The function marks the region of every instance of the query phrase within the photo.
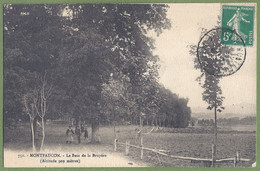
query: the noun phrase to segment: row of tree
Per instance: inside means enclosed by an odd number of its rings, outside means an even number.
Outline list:
[[[159,35],[163,30],[171,27],[170,21],[166,16],[168,6],[160,4],[131,5],[109,4],[93,4],[83,5],[76,4],[72,5],[4,5],[4,118],[5,122],[11,119],[30,119],[33,138],[33,132],[35,120],[40,120],[44,137],[44,127],[45,119],[57,119],[64,116],[74,117],[78,125],[83,120],[88,120],[92,126],[92,142],[100,141],[98,131],[100,122],[112,122],[119,121],[123,118],[134,123],[141,117],[147,124],[174,127],[187,127],[191,111],[187,105],[188,99],[180,98],[159,84],[158,80],[159,58],[152,53],[154,46],[154,40],[146,35],[147,31],[154,31]],[[45,142],[43,137],[41,148]]]
[[[116,124],[140,124],[153,125],[166,127],[170,127],[183,128],[188,126],[191,116],[191,111],[187,104],[188,103],[188,99],[178,97],[177,95],[172,92],[156,82],[154,82],[146,87],[143,88],[143,95],[139,98],[143,101],[140,103],[136,103],[136,99],[135,95],[129,92],[129,86],[125,86],[127,85],[127,79],[120,83],[114,79],[110,79],[109,84],[104,85],[102,92],[101,105],[102,113],[105,113],[103,123],[109,125],[116,121]],[[137,109],[141,106],[142,110]],[[143,119],[140,121],[140,115]]]
[[[199,126],[214,126],[214,120],[212,119],[200,119],[202,120],[198,120],[198,122],[197,122]]]
[[[250,116],[246,116],[248,117],[241,118],[237,117],[227,118],[220,118],[216,121],[220,124],[218,125],[252,125],[256,124],[256,117]],[[214,126],[214,120],[212,119],[199,119],[198,121],[197,119],[197,124],[200,126]]]
[[[246,116],[248,117],[241,118],[237,117],[227,118],[219,118],[218,121],[220,125],[255,125],[256,123],[256,117],[254,116]]]

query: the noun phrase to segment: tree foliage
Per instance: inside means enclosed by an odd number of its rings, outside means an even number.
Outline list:
[[[160,4],[83,4],[71,4],[69,5],[4,5],[4,12],[4,112],[5,121],[8,118],[26,119],[25,106],[27,113],[31,103],[24,101],[24,97],[29,97],[36,89],[40,98],[43,94],[42,89],[49,85],[52,89],[48,100],[44,97],[42,102],[49,108],[43,112],[38,111],[39,117],[47,119],[74,118],[78,121],[86,120],[92,124],[92,130],[97,129],[100,122],[105,123],[114,120],[119,121],[123,119],[137,123],[140,112],[145,113],[145,119],[148,124],[155,125],[162,125],[176,127],[185,127],[190,117],[190,110],[187,106],[188,100],[180,98],[160,85],[158,79],[159,57],[152,54],[154,47],[154,40],[147,35],[147,31],[153,31],[160,35],[162,31],[171,27],[171,23],[166,16],[168,6]],[[40,78],[44,78],[45,85]]]
[[[216,107],[217,112],[221,112],[224,108],[222,105],[223,99],[224,101],[224,96],[222,96],[222,91],[219,85],[220,78],[217,74],[224,71],[220,71],[221,68],[225,70],[225,63],[223,59],[225,59],[226,61],[227,55],[233,49],[226,47],[222,47],[220,40],[221,33],[216,31],[217,32],[212,32],[210,36],[205,36],[208,30],[202,29],[202,37],[206,40],[202,41],[202,45],[198,51],[198,46],[194,45],[190,45],[190,54],[195,56],[194,63],[194,68],[199,70],[203,73],[195,79],[199,82],[199,84],[204,90],[202,94],[202,98],[208,105],[207,109],[211,110]],[[200,58],[200,62],[199,59],[197,59]]]

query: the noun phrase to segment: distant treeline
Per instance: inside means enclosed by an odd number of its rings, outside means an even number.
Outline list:
[[[245,125],[249,125],[256,124],[256,117],[254,116],[248,116],[244,118],[241,118],[241,119],[237,117],[229,118],[222,118],[218,119],[218,123],[221,124],[238,125],[236,124]]]
[[[242,118],[240,119],[239,117],[225,118],[220,118],[216,121],[218,121],[218,125],[251,125],[256,124],[256,117],[250,116],[246,116],[248,117]],[[214,120],[212,119],[201,119],[197,120],[197,125],[202,126],[213,126],[214,124]],[[193,121],[191,122],[195,122],[194,119],[192,119]]]

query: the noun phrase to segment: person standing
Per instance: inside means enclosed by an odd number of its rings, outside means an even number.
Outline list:
[[[76,126],[75,134],[76,134],[78,140],[78,144],[82,143],[81,142],[81,138],[80,140],[81,135],[81,131],[79,127],[80,126]]]
[[[67,138],[66,144],[71,144],[73,141],[73,135],[74,133],[71,127],[71,125],[70,125],[66,132]]]
[[[85,128],[83,124],[81,126],[81,133],[84,133],[84,130]]]
[[[88,137],[88,131],[86,126],[84,129],[84,135],[85,141]]]

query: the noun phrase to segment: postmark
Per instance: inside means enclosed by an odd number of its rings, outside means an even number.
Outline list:
[[[245,43],[241,36],[233,30],[226,28],[214,28],[203,35],[200,40],[197,47],[197,57],[201,67],[207,74],[216,76],[217,77],[222,77],[231,75],[237,72],[242,66],[246,58],[246,48]],[[225,44],[222,43],[222,34],[223,32],[237,37],[239,43],[240,42],[241,42],[242,46],[232,46]]]
[[[221,40],[223,44],[230,45],[243,45],[243,41],[242,43],[241,38],[243,39],[245,46],[253,46],[254,28],[254,21],[255,7],[253,6],[239,6],[227,5],[223,5],[222,8],[222,28],[226,28],[230,29],[234,31],[234,33],[231,33],[225,30],[222,30]]]

